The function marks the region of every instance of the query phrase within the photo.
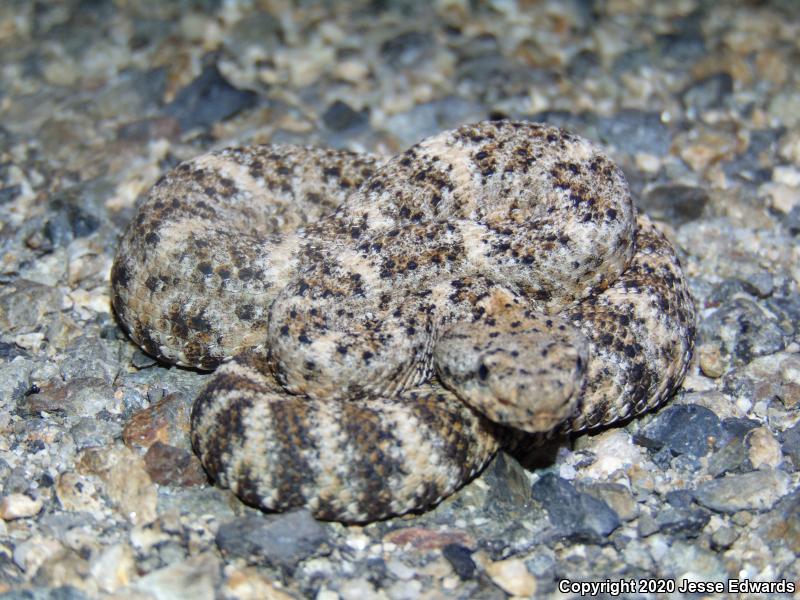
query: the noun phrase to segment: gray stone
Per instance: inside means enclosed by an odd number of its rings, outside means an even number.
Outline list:
[[[556,531],[556,535],[573,541],[581,541],[598,544],[607,542],[607,536],[620,526],[621,522],[620,518],[604,501],[584,493],[578,492],[573,485],[564,479],[552,474],[545,474],[532,488],[533,498],[545,508]]]
[[[772,179],[772,166],[764,166],[759,157],[766,155],[774,155],[774,149],[783,130],[782,128],[771,129],[751,130],[749,136],[749,141],[746,151],[737,155],[730,161],[723,163],[723,170],[728,177],[745,187],[750,186],[757,186]]]
[[[29,356],[27,352],[15,344],[2,341],[0,341],[0,361],[8,362],[19,356],[27,357]]]
[[[333,131],[340,131],[360,129],[367,125],[369,120],[366,111],[357,112],[346,103],[340,100],[335,100],[322,115],[323,122],[327,128]]]
[[[685,489],[680,489],[678,490],[671,490],[667,492],[664,498],[668,505],[680,510],[685,510],[690,507],[694,499],[692,491]]]
[[[8,475],[3,482],[3,494],[22,494],[28,492],[32,483],[29,473],[22,467],[15,467]]]
[[[795,205],[783,219],[785,225],[792,236],[797,236],[800,232],[800,205]]]
[[[726,550],[735,542],[738,536],[736,530],[732,527],[723,526],[716,530],[711,537],[711,544],[713,549],[720,550]]]
[[[782,331],[775,317],[759,307],[755,301],[739,297],[722,306],[710,316],[699,321],[698,330],[702,342],[717,342],[725,352],[732,357],[735,365],[745,364],[757,357],[774,353],[784,349],[785,345]]]
[[[746,288],[760,298],[766,298],[771,295],[775,287],[775,277],[772,273],[765,269],[756,269],[746,274],[746,278],[744,281]]]
[[[557,75],[555,71],[547,68],[535,68],[510,59],[502,54],[490,53],[469,58],[462,60],[458,66],[456,75],[460,88],[466,88],[472,95],[477,96],[483,103],[494,104],[498,99],[525,95],[532,86],[552,86],[557,85]]]
[[[27,396],[19,406],[29,414],[37,414],[43,411],[64,413],[71,416],[92,417],[101,412],[111,410],[116,402],[113,388],[102,379],[97,377],[76,377],[63,384],[57,381],[42,385],[40,391]]]
[[[743,438],[732,438],[709,458],[707,469],[709,475],[716,478],[726,473],[743,472],[751,470],[749,467],[748,452],[744,442]]]
[[[726,441],[733,439],[737,439],[743,441],[748,432],[762,425],[758,420],[742,417],[730,417],[722,420],[723,436],[722,441]]]
[[[702,466],[698,457],[687,453],[677,454],[670,462],[670,465],[674,470],[689,473],[694,473],[700,470]]]
[[[655,521],[659,531],[673,537],[684,538],[690,538],[697,537],[701,532],[710,519],[710,515],[709,511],[699,508],[682,508],[680,509],[670,508],[658,512],[655,517]]]
[[[17,357],[7,363],[0,365],[0,408],[5,411],[8,411],[25,397],[25,394],[31,390],[31,374],[36,364],[30,359],[23,357]]]
[[[675,32],[661,34],[656,37],[654,50],[656,56],[666,59],[669,63],[684,66],[688,63],[699,60],[707,52],[705,42],[701,31],[686,26],[686,28],[680,28]]]
[[[659,531],[659,525],[655,518],[651,514],[645,513],[640,516],[637,522],[637,531],[639,536],[643,538],[651,536]]]
[[[792,427],[784,431],[782,435],[782,440],[781,449],[783,454],[791,459],[795,469],[800,470],[800,421]]]
[[[582,50],[574,55],[567,66],[567,71],[571,78],[580,80],[591,76],[595,76],[601,73],[601,64],[597,54],[589,50]]]
[[[64,380],[68,382],[73,379],[92,378],[99,378],[110,384],[114,381],[120,368],[119,361],[119,344],[114,342],[87,335],[84,335],[71,342],[67,348],[65,357],[60,366],[60,373]]]
[[[81,450],[95,446],[106,446],[112,443],[122,432],[122,426],[117,423],[92,417],[83,417],[76,423],[72,427],[69,432],[75,442],[75,450]]]
[[[487,469],[483,476],[485,483],[490,487],[486,499],[485,507],[490,512],[503,518],[508,518],[515,514],[528,513],[533,498],[529,481],[524,470],[516,459],[504,453],[500,453]]]
[[[674,226],[678,226],[701,217],[709,200],[708,192],[704,188],[680,184],[666,184],[650,188],[643,196],[641,202],[641,208],[653,218],[669,222]]]
[[[329,540],[329,535],[325,528],[305,510],[296,510],[279,515],[251,516],[243,517],[221,525],[217,533],[216,542],[221,551],[227,555],[239,557],[251,562],[267,561],[271,564],[291,570],[302,560],[319,551]]]
[[[709,291],[706,300],[707,305],[711,307],[717,307],[730,302],[738,296],[756,296],[754,289],[749,288],[743,280],[736,278],[728,278],[717,284]]]
[[[12,185],[0,187],[0,205],[8,203],[14,200],[20,194],[22,190],[22,186],[18,184]]]
[[[695,493],[696,500],[702,505],[715,511],[731,514],[743,510],[751,510],[762,511],[771,508],[788,490],[790,478],[787,474],[781,471],[770,469],[765,469],[742,474],[728,475],[722,478],[710,480],[699,485]]]
[[[453,569],[460,579],[465,580],[471,579],[475,576],[476,568],[475,562],[471,559],[472,550],[462,545],[453,543],[447,545],[442,548],[442,554],[451,565]]]
[[[684,106],[700,112],[723,107],[733,91],[733,79],[728,73],[723,72],[714,74],[692,83],[682,94],[682,99]]]
[[[541,579],[548,579],[552,577],[557,562],[557,558],[554,550],[544,545],[538,545],[529,552],[528,557],[525,562],[526,566],[531,574]]]
[[[55,194],[49,201],[52,213],[44,225],[43,233],[47,243],[42,249],[51,250],[56,247],[65,246],[74,239],[88,236],[98,230],[101,224],[101,209],[92,206],[99,190],[102,195],[103,184],[98,182],[87,182]],[[114,192],[106,185],[105,193],[109,194]]]
[[[764,302],[770,313],[776,317],[778,325],[786,336],[790,336],[797,335],[800,331],[800,294],[789,292],[777,293],[766,299]],[[800,209],[800,205],[796,208]]]
[[[169,511],[175,511],[182,514],[202,514],[213,515],[221,521],[235,518],[237,515],[241,514],[242,506],[235,498],[231,492],[215,486],[187,487],[159,487],[158,506],[159,514]]]
[[[787,560],[794,560],[800,553],[800,489],[797,489],[782,498],[765,517],[755,532],[759,539],[765,541],[772,551],[772,557],[782,556],[791,557]]]
[[[614,115],[600,118],[597,125],[599,135],[602,142],[614,146],[623,152],[631,154],[642,152],[658,155],[664,155],[668,153],[671,140],[670,130],[661,120],[660,114],[656,112],[645,112],[634,109],[623,109]]]
[[[721,424],[719,418],[711,410],[699,405],[690,404],[672,406],[663,410],[638,434],[634,437],[634,441],[638,444],[653,450],[667,449],[674,455],[688,454],[693,457],[705,456],[710,450],[709,437],[719,438],[721,431]]]
[[[431,50],[435,43],[434,37],[429,32],[410,31],[393,36],[382,43],[380,49],[381,54],[388,63],[395,67],[406,68],[418,64],[430,56]]]
[[[728,573],[722,558],[715,553],[700,546],[694,542],[681,540],[675,540],[667,547],[665,555],[658,562],[658,573],[662,576],[666,576],[677,579],[681,578],[686,575],[696,580],[711,581],[725,581],[730,577]]]
[[[52,588],[36,588],[12,591],[0,594],[0,600],[86,600],[88,597],[83,592],[72,586],[60,586]]]
[[[255,105],[257,101],[257,94],[251,91],[238,89],[229,83],[220,72],[214,63],[205,67],[199,76],[178,92],[173,101],[164,108],[164,114],[176,118],[182,130],[186,131],[196,128],[204,128],[230,117]]]
[[[144,592],[147,596],[156,600],[209,600],[215,597],[215,589],[219,584],[221,568],[220,559],[214,554],[210,552],[203,552],[190,557],[183,561],[170,563],[164,567],[148,573],[135,581],[133,587],[140,592]]]
[[[746,397],[753,403],[762,402],[770,402],[778,398],[787,408],[792,409],[800,400],[800,378],[797,374],[800,370],[800,355],[791,353],[776,353],[756,358],[746,365],[740,366],[728,372],[723,379],[723,391],[733,397]]]
[[[417,105],[408,111],[388,116],[380,126],[394,136],[402,147],[409,147],[420,140],[461,123],[485,118],[486,110],[480,103],[466,100],[456,96],[448,96],[441,99]]]
[[[134,352],[131,362],[135,368],[140,369],[147,368],[158,364],[157,360],[143,352],[143,351],[137,348]]]
[[[132,115],[149,113],[157,111],[162,102],[169,75],[166,67],[156,67],[143,69],[133,68],[119,74],[119,79],[108,86],[96,97],[95,104],[98,114],[105,118],[113,119],[121,114]]]
[[[646,48],[635,48],[626,50],[615,57],[612,66],[613,73],[618,76],[631,71],[635,71],[650,64],[652,60],[650,54]]]
[[[280,44],[280,36],[282,32],[281,21],[268,12],[259,11],[245,19],[238,20],[230,30],[230,34],[225,38],[225,43],[232,56],[245,56],[250,52],[266,53],[271,51]]]
[[[595,132],[598,118],[596,114],[587,112],[576,113],[560,110],[548,110],[530,115],[526,118],[531,121],[540,122],[570,130],[577,131],[581,131],[587,138],[596,140],[598,137]]]
[[[638,515],[639,511],[638,505],[629,489],[620,483],[602,482],[578,486],[579,490],[603,501],[624,521],[629,521],[633,519]]]
[[[3,286],[3,291],[0,295],[0,325],[5,333],[27,333],[35,330],[40,326],[46,315],[61,310],[63,294],[58,288],[18,278],[13,284]]]

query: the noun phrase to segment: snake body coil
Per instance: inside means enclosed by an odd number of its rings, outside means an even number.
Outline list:
[[[194,404],[191,440],[209,474],[250,503],[274,511],[305,505],[320,519],[368,521],[433,505],[475,475],[513,432],[577,431],[625,419],[658,405],[681,383],[693,349],[695,312],[674,249],[645,217],[637,217],[622,172],[590,142],[559,129],[523,122],[485,122],[437,135],[384,162],[350,152],[294,147],[260,146],[225,149],[183,163],[156,184],[123,237],[112,269],[113,305],[122,324],[143,350],[170,363],[218,370]]]

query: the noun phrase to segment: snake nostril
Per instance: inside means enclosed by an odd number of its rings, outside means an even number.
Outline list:
[[[488,368],[485,364],[481,364],[481,365],[478,370],[478,374],[480,379],[484,382],[488,377],[489,373],[489,369]]]

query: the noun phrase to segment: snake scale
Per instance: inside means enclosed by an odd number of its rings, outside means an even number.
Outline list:
[[[193,405],[191,441],[209,475],[248,503],[271,511],[306,506],[317,518],[361,523],[431,507],[475,476],[502,445],[521,433],[581,431],[631,417],[662,403],[683,380],[693,349],[696,313],[673,247],[645,216],[637,216],[623,173],[597,147],[570,132],[536,123],[491,120],[438,134],[389,159],[336,150],[270,145],[227,148],[180,164],[156,183],[123,236],[112,268],[113,306],[123,327],[143,350],[165,362],[216,371]]]

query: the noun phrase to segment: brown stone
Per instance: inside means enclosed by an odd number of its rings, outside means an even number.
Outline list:
[[[409,545],[421,551],[426,551],[440,549],[449,544],[459,544],[466,547],[474,548],[476,544],[475,539],[467,533],[462,531],[436,531],[419,527],[411,527],[392,531],[384,537],[383,541],[393,543],[399,546]]]
[[[152,480],[159,485],[168,485],[186,487],[206,484],[207,477],[198,458],[192,453],[184,449],[165,444],[157,440],[148,450],[144,457],[145,467]]]
[[[189,417],[192,403],[179,393],[173,393],[143,409],[133,414],[123,430],[122,437],[125,445],[132,449],[146,450],[157,442],[183,449],[190,450],[189,431]]]

